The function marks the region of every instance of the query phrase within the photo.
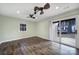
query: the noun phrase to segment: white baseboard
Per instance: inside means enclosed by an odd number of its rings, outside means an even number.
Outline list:
[[[0,44],[4,42],[12,41],[17,40],[19,40],[25,38],[30,38],[28,37],[19,37],[21,38],[17,38],[7,39],[5,40],[0,42]],[[33,37],[32,35],[31,37]]]

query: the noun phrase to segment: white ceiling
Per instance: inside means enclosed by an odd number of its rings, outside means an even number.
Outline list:
[[[36,15],[37,19],[34,19],[28,18],[28,15],[33,13],[33,8],[36,6],[44,6],[44,3],[0,3],[0,15],[8,16],[13,17],[14,17],[27,20],[33,21],[37,21],[43,19],[47,17],[54,16],[59,14],[65,12],[78,8],[79,8],[79,4],[77,3],[50,3],[50,9],[44,10],[44,14],[43,15],[39,15],[39,13]],[[20,14],[17,14],[17,10],[18,12]],[[56,10],[56,8],[57,8],[57,9]]]

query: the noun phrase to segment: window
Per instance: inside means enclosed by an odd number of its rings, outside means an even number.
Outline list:
[[[63,34],[67,34],[76,33],[76,31],[77,31],[75,27],[76,27],[75,21],[76,22],[75,18],[71,18],[73,19],[65,20],[61,21],[61,33]]]
[[[26,24],[20,24],[20,31],[26,31]]]

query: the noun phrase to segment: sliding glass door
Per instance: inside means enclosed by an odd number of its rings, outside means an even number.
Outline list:
[[[68,47],[73,47],[71,48],[76,47],[76,36],[77,32],[76,25],[76,19],[74,18],[70,18],[72,19],[69,19],[57,21],[52,22],[52,41],[59,44],[57,47],[58,49],[59,47],[59,51],[62,55],[62,53],[68,54],[67,53],[66,51],[65,53],[66,47],[68,52],[68,48],[71,49]],[[72,54],[71,51],[70,54]],[[72,48],[72,50],[73,50],[73,49]],[[69,51],[70,51],[70,50],[69,49]]]
[[[61,43],[69,46],[76,47],[75,44],[76,46],[76,36],[77,32],[76,25],[76,19],[75,18],[71,18],[73,19],[63,20],[61,22]]]

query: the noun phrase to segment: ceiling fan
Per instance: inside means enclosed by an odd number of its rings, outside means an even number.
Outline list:
[[[47,3],[42,7],[35,6],[34,9],[34,13],[33,14],[29,14],[29,17],[35,19],[37,17],[33,16],[39,12],[40,12],[40,15],[44,14],[44,10],[49,9],[50,8],[50,4],[48,3]]]

